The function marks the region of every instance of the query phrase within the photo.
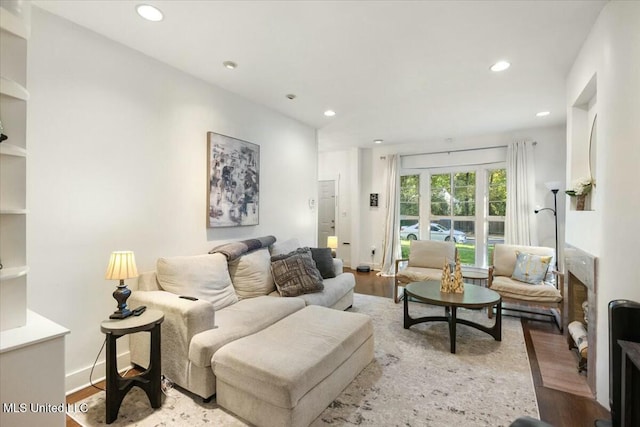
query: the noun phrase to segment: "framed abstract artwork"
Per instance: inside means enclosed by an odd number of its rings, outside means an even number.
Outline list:
[[[260,162],[260,146],[249,142],[212,132],[207,132],[207,141],[208,158],[207,165],[208,174],[207,193],[207,224],[209,228],[259,225],[259,184]]]

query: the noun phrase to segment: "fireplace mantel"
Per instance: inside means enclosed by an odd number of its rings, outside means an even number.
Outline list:
[[[565,243],[564,255],[565,257],[565,268],[591,291],[597,294],[596,283],[596,257],[580,249]]]

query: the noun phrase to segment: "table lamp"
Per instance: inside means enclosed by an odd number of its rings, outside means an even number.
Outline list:
[[[327,241],[327,247],[331,249],[331,253],[333,258],[337,257],[336,256],[336,250],[338,246],[338,240],[337,236],[328,236]]]
[[[119,309],[109,316],[112,319],[125,319],[133,314],[127,307],[126,301],[132,292],[126,286],[123,279],[135,278],[138,274],[135,262],[135,257],[133,251],[114,251],[111,255],[105,278],[108,280],[120,280],[117,289],[112,293],[118,304],[117,307]]]

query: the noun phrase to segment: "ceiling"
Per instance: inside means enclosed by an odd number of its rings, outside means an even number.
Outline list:
[[[384,144],[430,142],[565,123],[565,78],[605,1],[215,1],[161,0],[79,1],[36,0],[34,4],[197,77],[319,129],[320,151],[371,146],[374,139],[384,139]],[[143,2],[157,6],[165,14],[162,22],[146,22],[135,13],[135,6]],[[489,66],[504,58],[513,65],[502,73],[490,72]],[[229,59],[239,65],[232,71],[221,64]],[[322,115],[326,109],[336,110],[335,118]],[[548,117],[535,117],[538,111],[551,111]],[[293,101],[286,98],[291,92],[297,96]]]

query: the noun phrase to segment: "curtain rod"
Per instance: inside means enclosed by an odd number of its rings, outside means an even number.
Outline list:
[[[483,150],[501,148],[506,148],[509,146],[505,144],[506,145],[499,145],[487,147],[482,147],[465,149],[451,150],[435,152],[421,153],[402,155],[400,157],[420,156],[424,155],[441,154],[448,154],[458,152],[476,151]],[[533,146],[537,145],[537,141],[533,141],[532,144]]]

